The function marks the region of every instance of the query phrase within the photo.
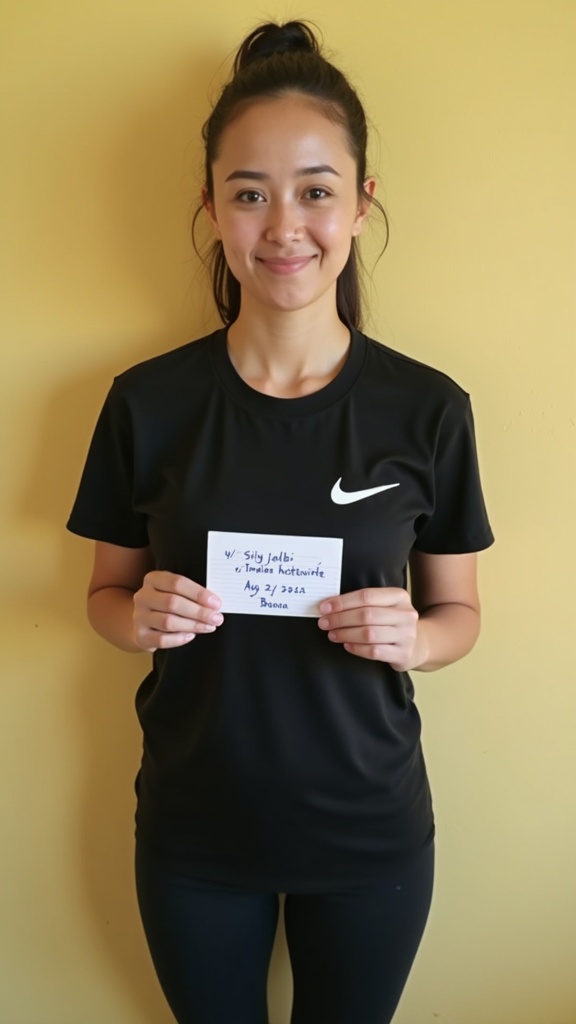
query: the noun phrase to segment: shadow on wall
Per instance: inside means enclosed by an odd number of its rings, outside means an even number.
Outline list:
[[[107,197],[100,215],[110,223],[113,263],[121,267],[120,287],[141,291],[145,309],[154,308],[153,329],[142,342],[129,350],[124,341],[118,362],[102,364],[92,373],[66,381],[48,397],[29,482],[18,513],[24,523],[42,520],[57,537],[62,537],[61,573],[55,587],[39,597],[49,615],[55,614],[87,639],[76,683],[76,721],[73,748],[80,737],[84,760],[84,777],[77,812],[77,847],[84,898],[92,930],[120,990],[125,990],[139,1021],[155,1024],[172,1021],[149,961],[136,906],[133,879],[133,850],[134,778],[139,765],[141,741],[133,703],[136,687],[148,670],[149,659],[145,655],[132,657],[118,652],[91,634],[85,618],[84,601],[88,568],[88,543],[66,534],[65,527],[95,421],[114,374],[131,364],[179,344],[216,326],[207,322],[206,281],[194,271],[196,260],[190,244],[190,264],[183,270],[190,280],[190,291],[180,309],[174,309],[174,292],[164,254],[174,252],[174,271],[182,274],[182,225],[174,205],[165,219],[162,214],[163,197],[172,203],[170,175],[179,160],[190,185],[190,212],[194,208],[200,152],[189,153],[189,141],[199,129],[207,108],[206,98],[219,58],[211,62],[190,55],[195,74],[183,73],[170,94],[153,95],[149,104],[134,113],[131,123],[120,132],[111,126],[109,159],[102,162],[107,181],[95,182],[97,194]],[[283,936],[277,944],[271,970],[271,1005],[274,1024],[283,1024],[289,984]],[[102,307],[103,299],[96,279],[93,294],[87,297],[86,320],[90,322],[90,306]],[[66,267],[51,267],[51,274],[66,276]],[[167,160],[150,158],[163,150],[168,153]],[[62,963],[62,987],[66,984],[67,965]],[[198,108],[191,118],[192,97]],[[94,366],[96,353],[91,352],[89,363]]]

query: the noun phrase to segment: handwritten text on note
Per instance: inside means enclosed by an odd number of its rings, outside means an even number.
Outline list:
[[[315,617],[319,615],[319,603],[326,598],[340,593],[343,540],[339,538],[275,535],[210,531],[208,535],[207,570],[207,587],[222,599],[222,612]]]

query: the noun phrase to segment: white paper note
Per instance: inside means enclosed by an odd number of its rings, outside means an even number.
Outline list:
[[[326,598],[340,593],[343,542],[341,538],[275,535],[210,531],[208,535],[207,564],[207,587],[222,599],[222,612],[315,617],[319,615],[319,603]]]

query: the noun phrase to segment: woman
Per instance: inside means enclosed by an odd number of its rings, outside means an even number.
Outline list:
[[[285,921],[294,978],[293,1024],[384,1024],[392,1019],[425,926],[432,892],[434,823],[409,670],[434,670],[467,654],[480,630],[475,553],[493,542],[480,490],[469,399],[449,378],[360,334],[356,241],[374,204],[375,180],[366,174],[366,121],[358,97],[341,73],[323,58],[308,26],[263,24],[243,42],[230,80],[205,125],[206,165],[202,204],[214,232],[213,286],[224,329],[135,367],[115,379],[98,423],[69,528],[97,542],[88,602],[90,622],[101,635],[123,650],[153,652],[153,667],[136,695],[145,746],[137,786],[137,887],[143,922],[159,979],[179,1024],[266,1024],[266,975],[277,922],[278,892],[286,892]],[[341,593],[324,593],[318,617],[221,613],[221,596],[206,587],[208,532],[287,536],[342,538]]]

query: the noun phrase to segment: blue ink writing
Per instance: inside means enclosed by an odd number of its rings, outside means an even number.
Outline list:
[[[274,554],[271,552],[268,553],[268,560],[266,564],[269,565],[270,562],[285,563],[294,561],[294,556],[285,552],[286,551],[281,551],[277,554]]]
[[[286,566],[278,565],[277,570],[280,575],[297,576],[306,576],[324,578],[326,573],[318,567],[322,564],[320,562],[317,567],[308,569],[301,569],[296,566]]]

